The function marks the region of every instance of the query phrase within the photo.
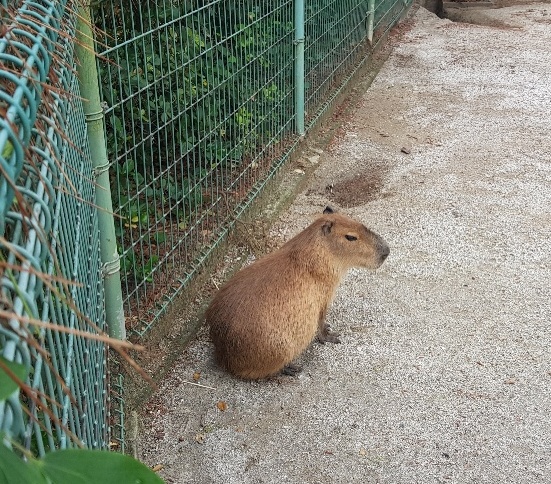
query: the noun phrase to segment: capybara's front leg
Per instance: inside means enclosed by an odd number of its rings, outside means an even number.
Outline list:
[[[318,341],[322,344],[328,343],[341,343],[339,336],[339,333],[334,332],[330,331],[330,327],[328,324],[324,323],[322,328],[319,331],[317,337]]]
[[[335,332],[330,331],[330,327],[325,321],[327,309],[326,307],[321,310],[319,318],[317,339],[322,345],[328,342],[333,343],[340,343],[339,334]]]

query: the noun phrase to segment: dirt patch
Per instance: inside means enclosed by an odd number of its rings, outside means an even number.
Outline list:
[[[503,8],[512,4],[525,4],[531,2],[525,2],[521,0],[509,1],[504,1],[456,0],[438,1],[434,11],[440,18],[447,19],[459,24],[469,24],[482,26],[505,30],[515,30],[521,28],[520,25],[515,25],[498,19],[492,14],[492,10]]]
[[[383,166],[373,166],[351,177],[334,184],[327,185],[325,188],[325,194],[331,201],[344,208],[349,208],[359,206],[374,200],[388,196],[388,193],[383,193],[384,183],[384,179],[387,169]]]

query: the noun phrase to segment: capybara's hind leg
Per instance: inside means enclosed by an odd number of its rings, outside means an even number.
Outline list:
[[[298,374],[302,372],[302,367],[299,365],[293,364],[289,363],[291,364],[286,365],[281,371],[282,374],[290,376],[297,376]]]

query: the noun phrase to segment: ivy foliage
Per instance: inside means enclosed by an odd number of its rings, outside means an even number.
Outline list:
[[[112,166],[112,189],[114,210],[122,217],[117,229],[119,240],[124,247],[168,216],[177,219],[177,227],[186,230],[200,211],[209,210],[210,201],[204,194],[223,183],[230,184],[233,174],[248,165],[265,145],[279,140],[293,116],[293,41],[292,2],[276,5],[265,0],[234,2],[206,2],[200,0],[167,0],[160,2],[139,2],[135,0],[114,0],[95,4],[93,14],[98,31],[99,70],[102,98],[106,107],[106,129],[108,156]],[[149,280],[156,261],[146,260],[121,247],[123,269],[138,280]],[[146,244],[158,244],[158,240],[149,240],[146,235]],[[156,237],[166,238],[167,234],[157,232]]]

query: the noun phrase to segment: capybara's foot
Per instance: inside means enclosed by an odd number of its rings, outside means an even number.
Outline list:
[[[318,332],[317,339],[321,344],[330,343],[341,343],[339,336],[339,333],[334,332],[330,331],[330,327],[326,322],[322,329]]]
[[[282,374],[290,376],[296,376],[300,373],[302,372],[302,368],[300,365],[292,364],[287,364],[281,371]]]

